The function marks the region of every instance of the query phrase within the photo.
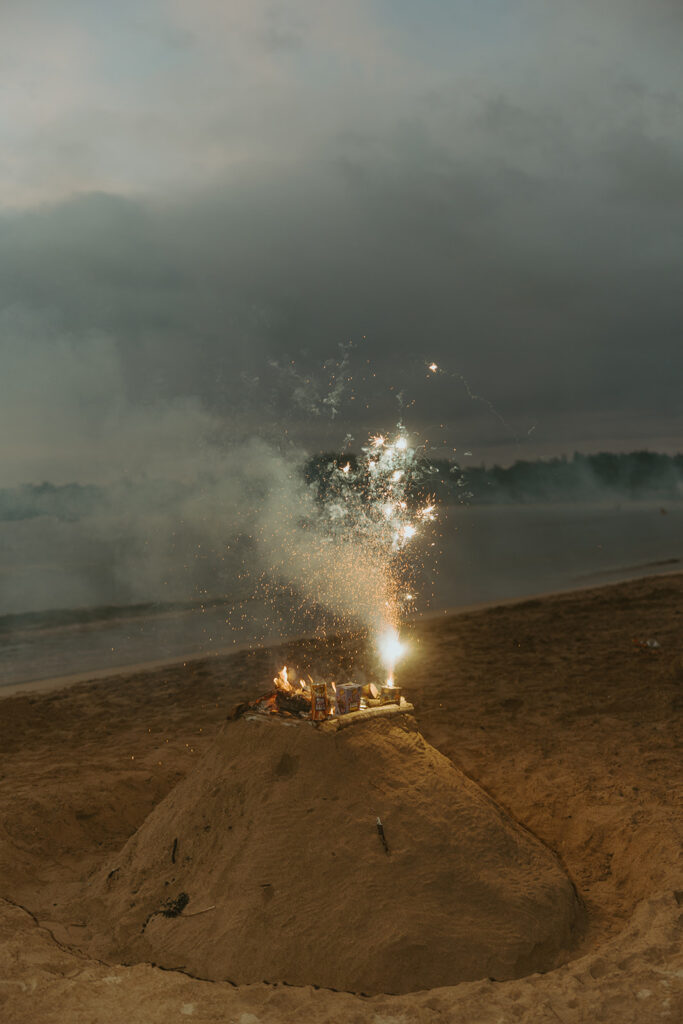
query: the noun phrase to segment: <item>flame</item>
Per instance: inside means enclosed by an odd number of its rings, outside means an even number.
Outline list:
[[[397,631],[394,627],[388,626],[379,637],[377,642],[382,660],[388,672],[387,685],[394,686],[394,669],[396,664],[402,656],[406,653],[407,649],[406,645],[401,642]]]
[[[283,667],[273,681],[277,689],[280,689],[289,692],[294,692],[294,687],[288,677],[288,668],[284,665]]]

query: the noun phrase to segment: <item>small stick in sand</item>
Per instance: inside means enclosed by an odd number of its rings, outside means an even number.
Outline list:
[[[379,816],[378,815],[376,825],[377,823],[377,830],[378,834],[383,846],[386,853],[389,854],[389,848],[386,839],[383,825]]]
[[[201,915],[214,909],[216,909],[216,904],[211,906],[203,909],[192,913],[183,913],[181,916],[184,918],[188,918]]]
[[[175,863],[178,844],[178,840],[176,837],[173,842],[172,852],[171,857],[172,863]]]

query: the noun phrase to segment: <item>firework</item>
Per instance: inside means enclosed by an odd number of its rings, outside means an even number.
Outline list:
[[[399,635],[400,623],[414,597],[412,584],[414,541],[436,517],[436,507],[431,501],[419,505],[414,494],[421,470],[421,461],[405,430],[400,425],[395,436],[379,434],[371,438],[358,459],[330,464],[318,505],[318,525],[336,579],[343,575],[340,589],[356,590],[363,599],[358,602],[359,611],[364,612],[386,671],[386,686],[393,687],[395,666],[407,650]]]
[[[373,435],[357,455],[347,454],[313,462],[307,480],[292,475],[278,481],[267,496],[259,523],[259,546],[264,565],[263,583],[266,598],[277,608],[278,593],[294,597],[293,614],[313,619],[322,634],[368,632],[384,669],[380,685],[393,686],[395,669],[406,649],[399,635],[403,619],[416,608],[417,564],[436,515],[435,505],[421,487],[422,473],[428,469],[423,450],[415,444],[401,424],[395,432]]]

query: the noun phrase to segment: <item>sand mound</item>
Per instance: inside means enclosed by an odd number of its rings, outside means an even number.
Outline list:
[[[121,852],[93,877],[79,910],[90,924],[90,953],[128,963],[147,961],[209,979],[240,983],[275,981],[365,992],[405,992],[485,977],[507,979],[551,968],[569,945],[581,914],[573,887],[553,856],[422,738],[411,717],[401,716],[330,730],[314,729],[310,723],[241,720],[228,723],[196,768],[156,807]],[[390,852],[386,854],[375,827],[380,815]]]

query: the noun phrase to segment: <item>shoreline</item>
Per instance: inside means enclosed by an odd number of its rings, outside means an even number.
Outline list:
[[[264,644],[244,643],[226,648],[222,647],[209,652],[133,663],[120,666],[68,674],[63,676],[50,676],[0,687],[0,701],[7,698],[32,694],[45,694],[69,688],[82,683],[94,683],[116,678],[124,678],[143,672],[150,672],[165,668],[177,668],[215,658],[223,658],[246,650],[259,649],[267,650],[281,645],[312,638],[310,634],[299,634],[294,637],[274,639],[272,643]],[[677,568],[584,586],[573,586],[551,591],[538,592],[522,596],[459,606],[450,606],[439,611],[413,616],[408,622],[435,622],[447,617],[459,616],[500,607],[511,607],[531,601],[537,601],[574,594],[585,593],[630,583],[683,574],[683,569]]]

